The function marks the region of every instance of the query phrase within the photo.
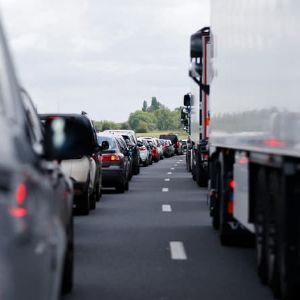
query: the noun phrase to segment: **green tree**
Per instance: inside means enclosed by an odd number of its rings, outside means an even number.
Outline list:
[[[142,111],[145,112],[147,112],[148,106],[147,102],[148,101],[144,100],[143,103]]]
[[[154,113],[156,117],[157,121],[157,128],[160,130],[164,130],[173,129],[173,120],[171,111],[167,108],[162,108],[160,109],[155,111]]]
[[[137,130],[139,128],[140,124],[140,122],[144,122],[147,126],[147,131],[150,130],[155,130],[156,128],[156,119],[154,115],[154,114],[147,112],[140,111],[136,111],[136,112],[130,114],[128,121],[129,125],[133,130]]]
[[[151,104],[149,108],[148,107],[148,112],[153,112],[157,110],[161,107],[161,105],[158,101],[156,97],[152,97],[151,102]]]

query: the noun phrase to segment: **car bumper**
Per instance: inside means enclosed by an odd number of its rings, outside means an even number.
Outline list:
[[[121,169],[104,169],[103,167],[102,172],[103,170],[102,177],[102,186],[105,187],[114,187],[114,186],[122,181],[122,177],[124,176],[124,171]]]

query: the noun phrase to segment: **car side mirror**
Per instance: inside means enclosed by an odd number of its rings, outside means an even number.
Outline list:
[[[45,158],[51,160],[59,160],[72,159],[77,158],[83,156],[91,156],[95,151],[95,138],[93,130],[92,130],[88,119],[68,118],[64,118],[57,116],[59,117],[49,117],[44,120],[44,138],[45,154]]]
[[[109,143],[107,141],[103,141],[101,145],[101,150],[104,151],[109,149]]]

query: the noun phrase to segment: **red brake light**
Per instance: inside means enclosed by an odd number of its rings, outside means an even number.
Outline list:
[[[25,200],[27,196],[27,188],[25,184],[24,183],[20,183],[17,187],[16,189],[15,196],[15,202],[17,202],[13,205],[14,206],[9,208],[9,212],[12,217],[17,218],[24,218],[27,214],[27,209],[23,207]]]
[[[9,211],[12,217],[18,218],[22,218],[26,216],[27,214],[27,210],[24,208],[16,207],[12,207],[14,208],[10,208]]]
[[[25,184],[23,183],[22,183],[18,185],[15,196],[16,196],[16,201],[18,205],[22,205],[24,203],[27,193],[27,189]]]
[[[103,162],[114,161],[119,161],[120,159],[120,157],[118,155],[114,154],[103,154],[102,156],[102,160]]]
[[[234,180],[230,180],[229,183],[229,187],[232,189],[234,189],[236,185],[236,182]]]

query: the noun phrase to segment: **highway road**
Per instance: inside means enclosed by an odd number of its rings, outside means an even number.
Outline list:
[[[207,207],[206,190],[198,188],[185,169],[184,156],[176,156],[142,169],[140,176],[134,176],[130,184],[130,190],[124,194],[117,194],[112,191],[106,191],[96,209],[89,216],[75,217],[75,268],[74,289],[71,295],[65,296],[64,300],[102,299],[107,300],[157,300],[213,300],[217,299],[244,300],[264,300],[273,299],[269,289],[261,285],[256,274],[255,263],[255,253],[254,248],[222,247],[219,242],[217,232],[212,229]]]

